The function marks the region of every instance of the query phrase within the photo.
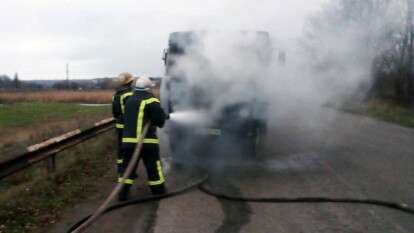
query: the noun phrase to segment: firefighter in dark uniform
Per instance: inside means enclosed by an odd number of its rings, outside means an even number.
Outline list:
[[[121,165],[123,161],[121,153],[122,139],[122,131],[124,127],[123,119],[123,115],[125,111],[125,103],[129,96],[132,96],[133,92],[132,91],[131,85],[134,79],[130,73],[121,73],[118,77],[119,87],[116,91],[112,99],[112,114],[116,121],[117,145],[117,168],[118,176],[121,176]]]
[[[151,125],[143,141],[143,145],[141,153],[141,157],[146,168],[149,186],[153,195],[165,194],[166,190],[165,185],[165,180],[160,159],[159,150],[159,141],[157,135],[157,127],[163,127],[165,121],[168,117],[161,108],[159,100],[153,96],[150,89],[154,86],[151,80],[147,77],[142,76],[136,80],[134,93],[127,101],[125,107],[124,122],[124,126],[122,138],[122,153],[124,162],[121,167],[122,172],[125,171],[131,158],[146,123],[151,121]],[[135,166],[133,174],[125,179],[119,178],[118,182],[125,184],[119,195],[119,200],[124,202],[128,197],[129,191],[136,177],[137,162]]]

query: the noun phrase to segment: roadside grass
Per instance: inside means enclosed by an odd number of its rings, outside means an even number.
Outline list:
[[[115,144],[114,132],[110,131],[98,137],[85,142],[57,155],[57,173],[54,175],[46,175],[46,171],[45,164],[42,162],[32,167],[2,181],[0,188],[0,233],[7,233],[43,232],[48,225],[56,222],[61,214],[63,209],[76,203],[84,198],[91,192],[96,191],[105,175],[110,171],[114,164]]]
[[[0,107],[0,152],[3,156],[22,149],[29,145],[40,142],[47,139],[77,128],[81,128],[89,126],[98,121],[111,116],[110,106],[82,106],[78,104],[68,103],[52,103],[33,102],[29,103],[21,103],[5,104]]]
[[[0,103],[30,102],[51,102],[74,103],[111,103],[111,99],[114,92],[114,90],[89,90],[83,91],[61,90],[48,90],[44,91],[0,91]]]
[[[352,113],[357,114],[364,115],[385,121],[398,124],[403,126],[410,127],[414,127],[414,108],[408,108],[403,106],[397,105],[393,103],[379,100],[371,100],[365,103],[356,105],[346,104],[340,109]]]
[[[9,126],[13,127],[18,126],[22,126],[27,124],[31,124],[37,121],[47,121],[51,119],[68,119],[80,114],[98,114],[100,113],[105,114],[109,113],[109,106],[98,106],[94,107],[82,106],[78,104],[54,103],[35,102],[31,103],[26,102],[22,103],[6,104],[0,107],[0,127],[5,127]]]

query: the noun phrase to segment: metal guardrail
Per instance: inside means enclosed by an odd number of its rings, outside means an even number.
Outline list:
[[[56,167],[55,164],[56,154],[67,149],[107,131],[114,128],[115,119],[109,118],[95,123],[93,127],[88,128],[84,130],[77,129],[56,137],[52,138],[40,143],[27,147],[25,151],[17,155],[3,161],[0,160],[0,179],[2,179],[41,161],[48,159],[47,167],[49,172],[54,172]]]

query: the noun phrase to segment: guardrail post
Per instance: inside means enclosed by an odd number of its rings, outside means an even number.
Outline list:
[[[56,154],[54,154],[50,156],[46,161],[47,171],[48,175],[54,174],[56,171]]]

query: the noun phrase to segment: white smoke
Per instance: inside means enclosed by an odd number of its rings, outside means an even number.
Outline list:
[[[262,41],[256,32],[233,32],[212,31],[208,32],[199,32],[194,35],[198,38],[196,43],[191,45],[184,56],[179,56],[172,72],[172,76],[178,76],[185,77],[186,81],[186,91],[180,92],[179,98],[183,99],[188,98],[188,100],[180,100],[188,103],[194,101],[205,102],[209,104],[209,109],[214,113],[219,112],[223,107],[239,103],[246,103],[257,97],[263,100],[267,97],[261,93],[256,93],[261,91],[263,85],[269,83],[267,79],[270,73],[271,63],[270,58],[273,52],[274,48],[270,42]],[[195,90],[194,93],[188,94],[189,90]]]
[[[350,98],[363,98],[371,86],[372,76],[372,65],[376,56],[386,49],[386,44],[382,43],[381,38],[393,24],[392,17],[397,11],[390,7],[380,11],[374,12],[359,21],[354,21],[334,15],[327,15],[323,11],[318,13],[318,17],[313,18],[314,27],[310,29],[313,34],[296,41],[285,41],[278,43],[277,35],[272,35],[272,44],[268,46],[258,42],[257,33],[252,31],[250,33],[244,32],[202,31],[197,33],[198,43],[192,44],[186,55],[178,59],[173,73],[185,76],[189,80],[188,85],[196,88],[198,96],[182,95],[178,98],[188,98],[192,99],[201,98],[208,102],[213,102],[212,110],[216,111],[230,104],[248,101],[256,91],[256,97],[267,102],[282,115],[289,112],[319,108],[328,103],[342,103]],[[286,65],[279,64],[277,57],[280,50],[286,51],[287,57]],[[262,52],[267,52],[271,55],[272,59],[262,54],[266,58],[257,55]],[[331,7],[335,4],[329,5],[325,7]],[[266,63],[262,61],[268,59]],[[318,117],[317,113],[313,116]]]

